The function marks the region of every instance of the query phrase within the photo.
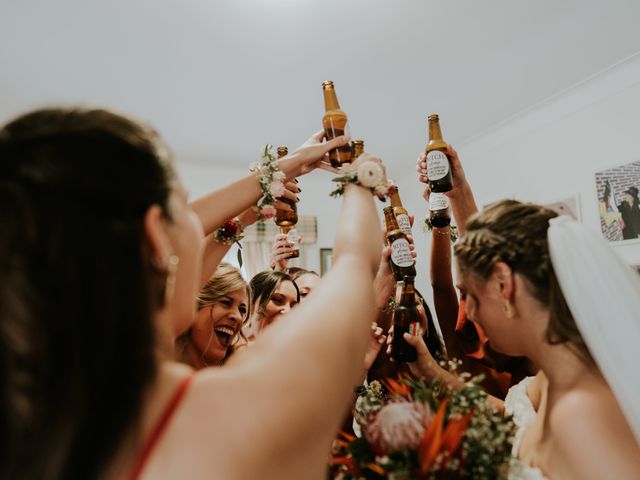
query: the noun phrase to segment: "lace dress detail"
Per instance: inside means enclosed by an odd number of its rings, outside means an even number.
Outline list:
[[[506,413],[513,415],[514,422],[517,427],[513,444],[508,480],[549,480],[540,469],[529,466],[518,459],[518,454],[524,432],[527,426],[535,420],[537,414],[527,394],[526,390],[534,377],[527,377],[515,386],[511,387],[505,399],[504,405]]]

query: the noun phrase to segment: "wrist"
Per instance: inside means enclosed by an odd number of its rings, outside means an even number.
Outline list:
[[[300,153],[295,152],[282,158],[277,160],[276,165],[277,163],[278,168],[285,176],[285,181],[291,180],[297,176],[297,174],[301,169],[303,162]]]

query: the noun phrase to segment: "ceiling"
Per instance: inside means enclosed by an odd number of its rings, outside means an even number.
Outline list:
[[[425,140],[427,113],[440,112],[444,137],[458,146],[550,97],[640,51],[640,2],[633,0],[249,0],[2,0],[0,7],[0,118],[3,122],[21,111],[46,104],[75,103],[107,106],[152,122],[168,140],[180,162],[247,165],[265,142],[295,146],[320,127],[323,113],[321,81],[333,79],[343,109],[348,113],[353,136],[365,139],[368,151],[380,154],[391,165],[411,165]]]

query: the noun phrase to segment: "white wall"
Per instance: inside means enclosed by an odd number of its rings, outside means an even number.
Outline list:
[[[631,58],[527,111],[481,136],[457,147],[480,207],[501,198],[514,197],[522,200],[550,203],[578,194],[583,223],[599,232],[599,219],[593,172],[640,159],[640,69],[640,55]],[[300,211],[301,215],[317,215],[319,234],[317,248],[309,252],[310,267],[319,270],[319,247],[332,247],[340,202],[327,196],[333,185],[330,174],[320,171],[302,178],[300,185],[302,189]],[[398,181],[405,206],[416,218],[414,233],[418,254],[418,287],[428,298],[430,294],[427,264],[429,237],[423,233],[421,225],[426,212],[426,205],[421,196],[422,187],[416,181],[414,159],[408,159],[391,173]],[[179,165],[185,182],[196,196],[245,174],[246,166],[222,167],[184,162]],[[615,248],[629,263],[640,264],[640,243],[617,244]],[[380,210],[384,206],[377,202]]]
[[[636,55],[550,99],[457,148],[480,207],[502,198],[512,198],[543,203],[554,202],[578,194],[583,224],[599,232],[600,226],[594,172],[640,159],[640,55]],[[629,263],[640,264],[640,242],[630,241],[612,245]],[[415,194],[403,195],[408,208],[415,212],[424,212],[424,204]],[[412,171],[402,179],[408,188],[415,178]]]

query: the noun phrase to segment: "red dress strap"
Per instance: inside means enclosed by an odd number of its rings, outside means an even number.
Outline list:
[[[166,428],[187,391],[194,376],[194,372],[192,372],[182,380],[178,386],[173,396],[165,408],[160,418],[150,433],[136,462],[129,478],[132,480],[138,479],[142,472],[158,441]]]

